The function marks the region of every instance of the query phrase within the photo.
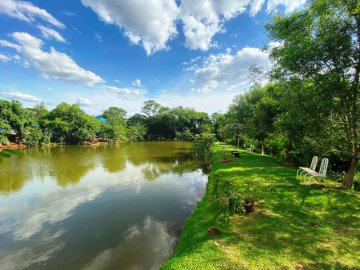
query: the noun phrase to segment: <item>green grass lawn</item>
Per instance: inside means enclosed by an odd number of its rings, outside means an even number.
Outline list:
[[[164,263],[160,269],[238,269],[360,269],[360,192],[348,191],[338,188],[336,183],[327,180],[325,188],[318,185],[308,186],[301,183],[296,177],[296,168],[283,166],[276,159],[252,153],[241,152],[241,158],[230,157],[229,150],[220,145],[213,147],[213,165],[209,178],[206,194],[186,223],[174,256]],[[230,214],[219,200],[214,199],[214,186],[222,181],[230,181],[243,194],[257,200],[256,212],[243,214]],[[213,227],[220,228],[220,234],[208,236],[208,230]],[[233,161],[229,163],[219,163],[225,155]]]

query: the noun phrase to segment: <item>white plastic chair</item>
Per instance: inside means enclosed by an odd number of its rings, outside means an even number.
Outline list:
[[[309,176],[309,186],[311,185],[311,181],[315,181],[316,178],[323,178],[324,180],[324,186],[325,184],[325,180],[327,171],[328,163],[329,162],[328,158],[323,158],[320,165],[319,172],[313,171],[315,172],[308,172],[305,176],[304,178],[306,178],[306,176]]]
[[[297,171],[297,177],[299,176],[300,178],[303,173],[307,173],[316,171],[316,169],[318,161],[318,157],[316,156],[315,155],[312,159],[310,167],[299,167],[299,169]]]

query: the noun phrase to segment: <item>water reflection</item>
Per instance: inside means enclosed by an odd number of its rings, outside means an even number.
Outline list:
[[[153,180],[163,173],[176,173],[181,175],[182,173],[196,171],[199,167],[199,162],[195,162],[188,143],[184,148],[184,142],[144,142],[144,143],[117,145],[105,144],[97,147],[79,146],[51,147],[25,150],[25,157],[18,159],[10,160],[6,160],[0,164],[0,193],[4,194],[21,190],[28,180],[39,179],[44,179],[48,177],[52,177],[56,179],[57,184],[63,187],[77,184],[85,175],[99,166],[103,166],[108,173],[115,173],[126,169],[126,163],[130,162],[135,166],[147,164],[143,171],[144,177],[149,180]]]
[[[98,254],[83,270],[95,270],[106,269],[110,270],[115,269],[156,269],[164,259],[171,255],[175,244],[176,239],[175,236],[171,236],[168,231],[165,223],[159,222],[147,216],[142,225],[136,225],[129,228],[125,235],[123,243],[112,249],[108,249]]]
[[[8,255],[4,258],[0,260],[1,269],[15,270],[28,268],[30,266],[36,264],[40,264],[44,263],[62,249],[63,249],[65,245],[63,242],[59,244],[49,246],[49,244],[40,251],[35,251],[35,249],[31,247],[26,247],[16,251],[13,253]]]
[[[185,220],[204,191],[206,180],[197,161],[192,159],[190,143],[145,143],[126,145],[107,145],[91,148],[83,146],[26,150],[24,158],[6,161],[1,164],[1,179],[2,186],[0,197],[0,269],[83,269],[98,269],[99,265],[106,269],[130,269],[152,269],[171,253],[177,234]]]

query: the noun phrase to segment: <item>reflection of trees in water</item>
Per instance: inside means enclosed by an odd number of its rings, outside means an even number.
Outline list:
[[[110,145],[106,145],[102,146],[102,152],[101,154],[103,166],[108,172],[112,173],[116,172],[121,171],[126,168],[126,156],[125,156],[127,145],[123,144],[108,144]]]
[[[21,189],[25,183],[31,176],[31,171],[15,165],[16,163],[12,160],[7,160],[2,162],[1,166],[6,166],[2,168],[1,167],[0,174],[1,175],[0,182],[0,192],[5,194],[11,192],[17,191]]]
[[[44,160],[49,158],[49,148],[37,148],[39,149],[27,150],[23,150],[24,156],[20,158],[3,160],[3,161],[0,165],[0,192],[5,194],[10,192],[14,192],[20,190],[24,186],[27,181],[31,179],[34,175],[42,180],[48,173],[47,168],[44,164]]]
[[[142,143],[130,144],[127,149],[127,157],[130,162],[135,165],[139,165],[146,164],[146,167],[141,170],[146,180],[154,180],[162,174],[173,173],[181,175],[184,173],[192,172],[202,167],[200,162],[194,159],[192,151],[192,144],[188,142],[146,142]]]
[[[66,146],[52,149],[52,155],[49,159],[49,168],[50,175],[55,177],[57,182],[60,186],[64,187],[70,184],[74,184],[78,183],[83,176],[89,171],[95,168],[97,163],[99,162],[97,159],[97,155],[100,150],[95,148],[91,148],[84,146]]]
[[[147,163],[146,167],[142,169],[142,172],[146,180],[154,180],[161,175],[171,173],[180,175],[180,176],[185,173],[193,172],[199,169],[200,168],[202,168],[204,173],[206,173],[202,166],[203,165],[198,162],[193,160],[183,160],[181,161],[177,160],[174,162],[165,162]],[[206,168],[205,165],[204,168]]]
[[[25,156],[21,158],[12,160],[4,160],[0,167],[0,192],[4,194],[20,190],[29,179],[43,179],[49,176],[55,177],[57,182],[60,186],[64,187],[70,184],[76,184],[91,170],[95,169],[98,164],[102,163],[104,169],[111,173],[117,172],[125,169],[127,160],[136,166],[146,164],[146,167],[142,169],[145,179],[150,180],[154,180],[162,174],[171,173],[175,173],[181,175],[188,172],[193,172],[202,166],[200,162],[194,159],[191,150],[191,143],[185,142],[145,142],[139,143],[112,145],[103,144],[97,147],[79,146],[68,146],[58,147],[36,148],[24,151]]]
[[[132,143],[127,145],[126,150],[127,157],[130,162],[135,165],[140,165],[146,163],[150,161],[162,161],[171,159],[173,160],[179,159],[179,155],[184,154],[188,154],[191,150],[191,143],[185,142],[142,142],[138,143]]]
[[[62,147],[36,148],[24,151],[25,155],[24,157],[12,160],[5,160],[1,165],[0,192],[7,193],[17,191],[21,189],[27,181],[33,178],[43,179],[48,176],[52,176],[55,177],[58,184],[64,187],[71,183],[78,183],[81,178],[90,170],[96,166],[97,160],[98,149],[93,149],[88,147],[74,146],[66,146]]]

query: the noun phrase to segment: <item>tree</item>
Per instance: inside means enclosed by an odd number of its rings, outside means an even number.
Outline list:
[[[126,110],[123,109],[118,107],[110,107],[103,112],[103,116],[106,118],[110,125],[125,125],[126,117]]]
[[[128,126],[127,135],[128,140],[131,141],[136,141],[143,140],[147,132],[147,130],[145,126],[143,124],[139,123],[135,123],[135,124]]]
[[[161,105],[155,101],[153,100],[147,100],[149,101],[145,101],[144,104],[142,108],[142,112],[148,117],[152,117],[156,115],[159,111],[161,109]]]
[[[49,129],[52,133],[52,141],[63,143],[62,142],[73,144],[82,143],[91,138],[95,136],[100,127],[99,128],[100,123],[93,117],[88,115],[80,108],[78,104],[73,104],[61,103],[53,110],[48,114],[42,122],[43,129]]]
[[[235,144],[238,148],[239,147],[241,132],[245,130],[245,125],[237,123],[231,123],[227,125],[224,128],[225,138],[227,134],[228,134],[234,138],[234,146]]]
[[[270,83],[264,86],[256,84],[246,93],[236,97],[230,106],[227,114],[232,123],[236,123],[240,125],[246,126],[246,134],[249,139],[256,141],[261,150],[263,155],[265,151],[265,141],[274,130],[274,124],[277,116],[280,112],[282,110],[278,101],[280,94],[278,93],[280,86],[274,83]],[[235,129],[232,133],[236,136],[237,133]]]
[[[99,134],[102,137],[118,140],[125,141],[127,140],[126,117],[127,112],[123,108],[115,107],[110,107],[103,112],[103,116],[107,119],[107,123],[103,123],[101,126]]]
[[[266,26],[271,39],[279,42],[279,46],[272,50],[271,56],[275,63],[275,73],[278,78],[288,79],[295,78],[308,81],[318,88],[317,95],[322,97],[322,102],[327,103],[331,110],[328,120],[332,128],[336,130],[338,135],[334,140],[339,142],[343,138],[346,144],[346,150],[350,155],[350,163],[342,184],[344,188],[351,188],[360,156],[360,91],[359,87],[360,65],[360,3],[356,0],[311,0],[307,8],[287,16],[276,16],[271,23]]]
[[[30,113],[32,118],[35,122],[39,122],[42,119],[48,114],[48,110],[46,108],[44,103],[43,102],[41,103],[36,105],[32,108],[28,108],[28,110]]]
[[[24,109],[19,101],[9,101],[1,100],[0,103],[0,128],[6,131],[8,133],[11,129],[15,131],[18,136],[22,137],[24,130],[25,126],[29,124],[29,119],[27,111]]]

